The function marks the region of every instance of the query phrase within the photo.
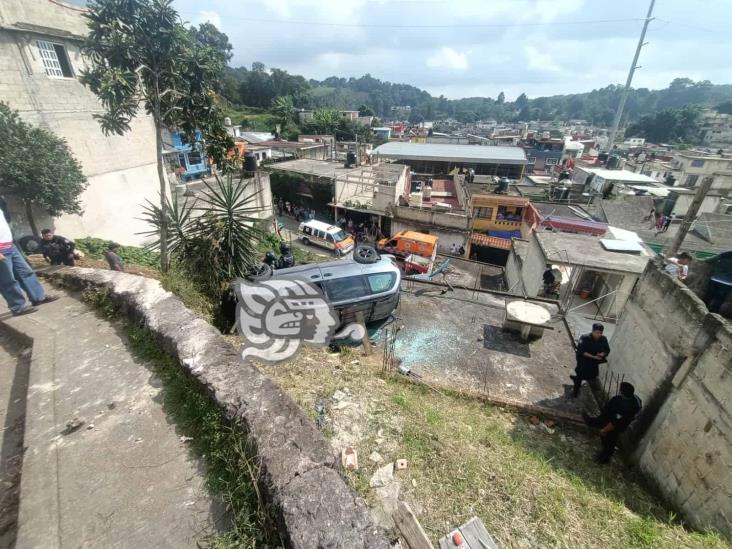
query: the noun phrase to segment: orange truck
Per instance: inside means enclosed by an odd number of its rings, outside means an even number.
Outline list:
[[[377,242],[377,248],[380,252],[394,255],[401,258],[405,258],[411,255],[416,255],[424,257],[434,261],[437,251],[437,247],[438,237],[432,235],[411,231],[402,231],[389,238],[383,239]]]

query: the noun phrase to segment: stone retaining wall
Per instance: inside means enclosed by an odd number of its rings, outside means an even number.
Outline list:
[[[217,330],[186,308],[178,298],[163,289],[158,281],[124,273],[84,268],[64,268],[44,275],[55,282],[73,289],[97,288],[108,290],[110,299],[129,317],[142,321],[163,347],[213,400],[229,419],[239,421],[248,434],[261,465],[260,484],[268,501],[276,510],[281,532],[290,548],[388,548],[388,538],[375,524],[365,503],[347,484],[336,469],[339,465],[328,443],[299,406],[279,387],[251,364],[243,361],[235,349],[223,339]]]

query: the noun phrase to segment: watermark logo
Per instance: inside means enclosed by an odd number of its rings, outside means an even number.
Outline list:
[[[359,341],[366,335],[363,326],[352,323],[338,333],[334,333],[339,323],[339,314],[334,311],[318,286],[299,280],[273,279],[259,282],[238,280],[232,285],[238,299],[237,314],[237,325],[240,333],[246,341],[242,354],[243,359],[251,357],[271,362],[278,362],[294,357],[301,345],[326,346],[332,339],[349,337],[354,340]]]

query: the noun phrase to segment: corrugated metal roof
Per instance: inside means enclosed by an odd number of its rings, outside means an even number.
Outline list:
[[[428,161],[442,161],[476,163],[493,163],[523,165],[527,163],[525,152],[521,147],[505,146],[462,145],[427,143],[411,143],[391,142],[378,146],[373,153],[391,159],[408,159]]]

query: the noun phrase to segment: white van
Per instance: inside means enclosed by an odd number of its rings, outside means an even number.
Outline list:
[[[323,247],[332,250],[336,256],[344,255],[352,250],[355,244],[353,238],[338,226],[331,225],[315,220],[310,220],[300,224],[298,231],[300,238],[304,244],[311,244]]]

